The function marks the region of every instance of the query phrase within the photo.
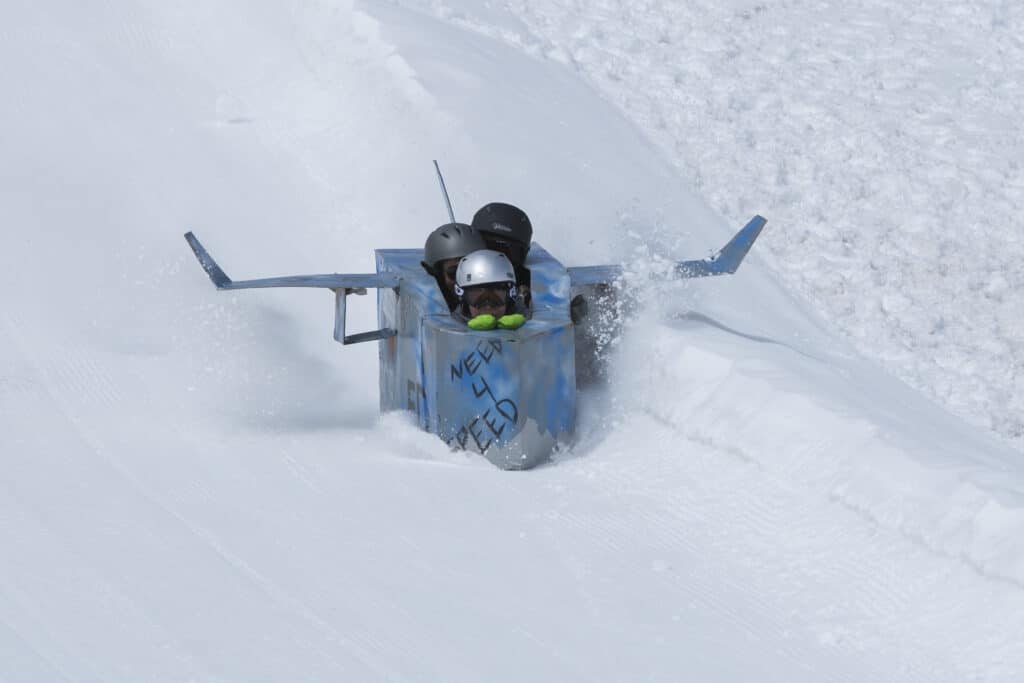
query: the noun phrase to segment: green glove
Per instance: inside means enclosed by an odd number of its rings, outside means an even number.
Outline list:
[[[502,316],[497,320],[497,326],[502,329],[512,330],[517,329],[525,324],[526,320],[525,315],[516,313]]]
[[[498,323],[496,319],[493,315],[487,314],[482,314],[470,319],[467,323],[468,327],[475,330],[494,330]]]

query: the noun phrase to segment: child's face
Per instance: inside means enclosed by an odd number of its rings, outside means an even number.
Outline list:
[[[492,285],[485,285],[466,289],[464,296],[468,306],[470,318],[480,315],[489,314],[499,318],[507,313],[508,289],[506,283]]]
[[[460,259],[454,258],[441,261],[436,265],[440,271],[442,280],[448,293],[454,291],[457,269]]]

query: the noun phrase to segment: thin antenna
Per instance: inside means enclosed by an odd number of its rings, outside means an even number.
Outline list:
[[[453,209],[440,168],[439,167],[437,160],[432,160],[435,167],[443,196],[447,209],[451,223],[455,223],[456,221],[454,214]]]

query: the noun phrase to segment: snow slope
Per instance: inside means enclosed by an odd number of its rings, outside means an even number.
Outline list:
[[[761,250],[766,261],[790,289],[821,313],[860,350],[955,413],[1006,438],[1019,451],[1024,449],[1024,270],[1024,165],[1024,137],[1019,115],[1024,103],[1023,5],[1011,1],[762,3],[745,0],[636,3],[617,0],[512,0],[506,3],[523,23],[498,29],[488,17],[476,17],[473,3],[445,0],[429,3],[439,15],[552,60],[570,65],[641,129],[713,207],[734,223],[757,211],[772,215],[775,238]]]
[[[1024,491],[1016,453],[937,407],[835,337],[834,327],[788,292],[762,259],[779,268],[772,221],[750,260],[734,278],[665,287],[640,268],[718,248],[734,229],[686,185],[661,148],[566,66],[515,46],[527,24],[495,4],[453,17],[444,6],[356,5],[340,2],[211,3],[189,11],[143,1],[84,8],[69,2],[7,4],[0,10],[4,148],[0,169],[5,249],[0,251],[0,452],[4,468],[0,515],[0,681],[553,680],[1014,681],[1024,674]],[[526,206],[544,246],[573,265],[624,260],[635,267],[629,282],[649,304],[616,344],[610,385],[582,396],[578,442],[551,465],[528,473],[504,473],[446,448],[396,415],[377,417],[375,348],[339,348],[331,339],[330,296],[298,291],[215,293],[180,237],[193,228],[232,276],[369,270],[374,247],[415,245],[444,217],[428,161],[440,158],[460,217],[492,199]],[[351,311],[354,328],[372,325],[372,304]]]

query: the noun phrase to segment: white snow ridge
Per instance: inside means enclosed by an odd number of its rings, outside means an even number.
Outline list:
[[[1024,681],[1024,469],[1021,463],[1022,301],[1021,8],[1003,3],[817,4],[403,0],[387,3],[218,0],[189,8],[144,0],[104,3],[6,3],[0,11],[0,179],[0,464],[0,681]],[[440,159],[459,219],[490,200],[516,203],[532,216],[537,241],[568,265],[624,262],[641,309],[611,344],[608,382],[580,392],[577,438],[550,463],[530,472],[502,472],[419,431],[403,415],[378,415],[376,347],[340,347],[331,339],[331,298],[299,290],[216,293],[181,237],[193,229],[232,275],[254,277],[303,272],[370,272],[373,248],[417,246],[446,217],[429,160]],[[670,285],[650,275],[674,259],[703,257],[756,212],[770,222],[737,275]],[[374,327],[373,303],[359,299],[348,312],[353,330]]]

